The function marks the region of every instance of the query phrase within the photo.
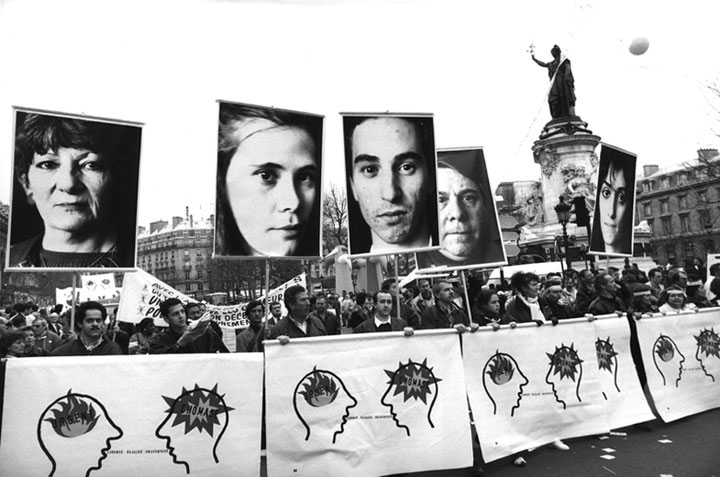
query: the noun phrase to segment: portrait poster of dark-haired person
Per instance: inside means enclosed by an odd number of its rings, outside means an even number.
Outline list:
[[[239,257],[318,257],[321,252],[321,181],[324,116],[254,105],[219,101],[216,191],[216,228],[214,250],[216,256]]]
[[[433,117],[427,114],[404,115],[343,113],[346,184],[348,211],[348,238],[350,255],[377,255],[431,250],[439,245],[438,235],[436,181],[436,158]]]
[[[591,233],[590,254],[614,256],[632,256],[633,251],[636,171],[637,155],[603,143],[601,149],[598,169],[597,190]]]
[[[437,150],[437,187],[440,241],[440,250],[416,253],[417,268],[424,269],[433,267],[464,268],[490,267],[507,263],[496,205],[488,177],[483,148],[455,148]]]
[[[14,108],[15,122],[13,181],[7,266],[12,269],[80,270],[101,268],[135,269],[138,184],[142,129],[142,124],[20,108]]]

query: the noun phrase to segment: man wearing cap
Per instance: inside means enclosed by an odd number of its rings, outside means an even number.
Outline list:
[[[493,197],[489,190],[482,149],[446,151],[439,152],[437,181],[438,187],[438,206],[441,250],[432,252],[418,254],[419,268],[426,268],[433,265],[460,266],[478,264],[501,263],[505,261],[500,233],[495,214]]]

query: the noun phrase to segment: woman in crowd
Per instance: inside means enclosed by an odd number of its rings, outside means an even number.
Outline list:
[[[489,325],[495,327],[499,325],[503,317],[500,312],[500,302],[498,294],[495,290],[487,289],[481,289],[475,300],[475,305],[473,308],[473,321],[477,323],[481,326]]]
[[[0,358],[13,358],[25,356],[25,333],[18,331],[9,331],[0,337]]]
[[[219,255],[262,256],[316,256],[320,254],[319,244],[321,164],[322,117],[295,113],[269,108],[227,103],[220,104],[217,187],[217,222],[215,252]]]
[[[686,312],[695,312],[699,309],[696,305],[688,301],[686,293],[679,285],[672,285],[661,292],[659,311],[664,314],[668,314]]]
[[[151,340],[155,336],[156,329],[153,318],[143,318],[137,326],[138,331],[131,336],[129,344],[129,354],[148,354]]]
[[[546,319],[541,309],[538,299],[540,284],[540,279],[536,274],[532,273],[518,272],[511,277],[511,285],[516,294],[513,300],[506,303],[506,312],[503,322],[505,324],[514,322],[516,323],[535,322],[539,324],[545,323]]]
[[[10,267],[130,267],[134,265],[135,224],[137,196],[137,179],[141,129],[138,127],[49,115],[18,112],[14,162],[18,187],[14,190],[10,258]]]
[[[614,254],[632,254],[632,239],[634,192],[634,163],[626,161],[624,156],[609,156],[609,160],[602,160],[599,168],[598,177],[601,178],[596,201],[596,209],[594,214],[592,240],[590,250]]]

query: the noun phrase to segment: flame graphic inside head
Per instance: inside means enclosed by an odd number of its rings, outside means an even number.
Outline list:
[[[496,353],[491,359],[489,365],[489,370],[486,372],[495,384],[500,385],[508,383],[512,378],[516,368],[513,365],[511,360],[499,353]]]
[[[656,343],[655,348],[655,352],[659,357],[662,361],[667,362],[673,359],[674,355],[674,347],[671,341],[665,336],[661,336]]]
[[[44,420],[50,423],[57,434],[63,437],[71,438],[86,434],[92,430],[98,422],[99,416],[90,401],[74,394],[69,389],[67,397],[57,402],[55,406],[49,410],[53,415]]]
[[[303,390],[298,391],[304,398],[307,403],[314,407],[321,407],[331,403],[338,397],[339,388],[333,377],[328,374],[318,371],[314,368],[313,372],[302,382]]]

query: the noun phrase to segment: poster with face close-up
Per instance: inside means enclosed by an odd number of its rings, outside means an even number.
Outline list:
[[[314,257],[320,255],[321,171],[323,120],[321,116],[267,107],[219,101],[219,111],[215,251],[216,256],[252,257],[265,256],[301,256]]]
[[[441,250],[418,253],[416,261],[419,269],[441,266],[446,267],[474,267],[498,265],[506,262],[495,201],[489,182],[485,160],[482,148],[439,150],[437,174],[439,224]]]
[[[364,254],[375,255],[412,252],[438,245],[435,154],[433,119],[430,115],[399,115],[343,114],[345,149],[346,186],[348,202],[348,230],[350,255]]]
[[[135,266],[138,183],[142,127],[138,124],[15,108],[15,122],[13,186],[7,266],[12,269],[34,268],[72,270],[99,268],[131,268]]]
[[[637,159],[636,155],[606,144],[602,144],[598,169],[597,194],[593,216],[590,253],[611,256],[632,256],[633,250],[633,233],[635,201],[635,175]]]

